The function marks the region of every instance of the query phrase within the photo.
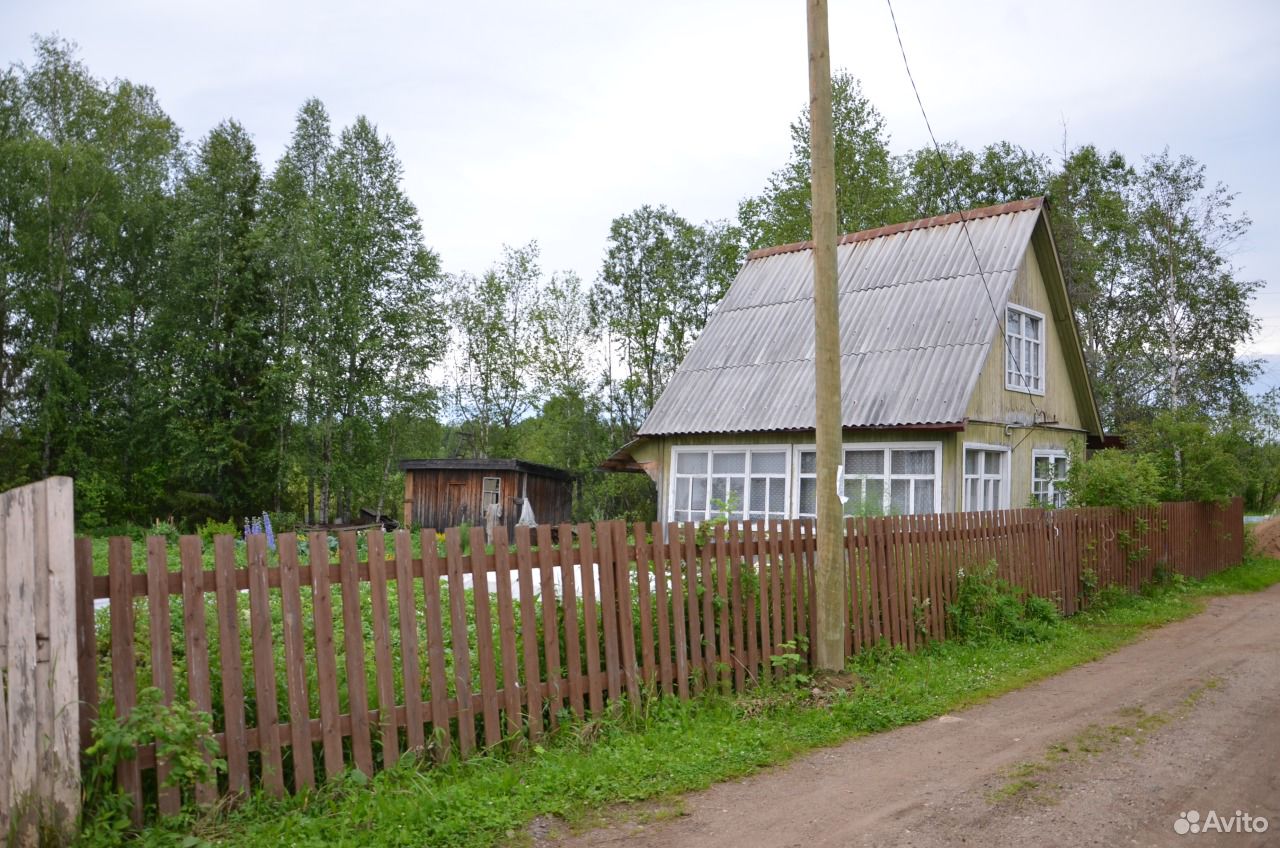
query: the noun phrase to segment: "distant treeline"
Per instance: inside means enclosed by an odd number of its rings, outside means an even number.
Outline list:
[[[290,143],[272,170],[264,169],[248,131],[230,118],[190,144],[146,85],[95,78],[66,41],[37,37],[33,60],[0,73],[0,488],[58,473],[76,477],[78,521],[92,529],[171,516],[183,524],[274,511],[326,523],[399,502],[398,457],[515,456],[568,469],[579,477],[575,510],[581,519],[652,517],[652,485],[641,475],[605,475],[594,469],[637,429],[751,248],[809,237],[807,114],[792,124],[793,154],[759,193],[742,200],[733,219],[693,224],[664,206],[644,206],[613,220],[602,266],[593,280],[540,268],[536,241],[508,248],[482,273],[446,273],[402,184],[402,168],[393,143],[363,116],[336,133],[320,100],[302,104]],[[1115,430],[1148,423],[1169,410],[1232,437],[1235,452],[1272,450],[1271,399],[1255,404],[1244,392],[1254,368],[1235,354],[1257,328],[1249,304],[1260,282],[1239,279],[1228,252],[1250,225],[1227,188],[1207,182],[1202,164],[1164,151],[1136,164],[1088,145],[1070,150],[1059,163],[1004,141],[975,152],[953,145],[893,155],[883,119],[848,74],[834,80],[840,227],[847,231],[1039,194],[1050,196],[1054,228],[1106,424]],[[1277,487],[1254,479],[1262,500]]]

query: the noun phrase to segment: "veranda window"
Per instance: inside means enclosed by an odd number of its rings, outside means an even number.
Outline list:
[[[702,521],[718,515],[727,515],[731,520],[752,519],[772,520],[785,518],[788,495],[788,465],[786,448],[742,448],[676,449],[670,512],[672,520],[679,522]]]
[[[917,446],[882,446],[876,445],[846,446],[844,458],[845,513],[852,515],[904,514],[924,514],[938,511],[940,446],[935,444]],[[803,518],[815,518],[817,489],[816,470],[816,450],[806,448],[799,452],[799,494],[796,516]]]
[[[1033,496],[1040,504],[1053,508],[1062,508],[1066,502],[1066,494],[1062,485],[1066,478],[1068,469],[1068,456],[1063,452],[1038,451],[1033,453],[1033,471],[1032,488]]]

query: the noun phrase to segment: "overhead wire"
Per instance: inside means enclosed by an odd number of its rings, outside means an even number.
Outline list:
[[[917,85],[912,74],[899,27],[891,0],[886,0],[895,34],[905,69],[943,173],[944,183],[951,188],[951,175],[948,169],[946,159],[934,133]],[[974,259],[992,316],[995,322],[997,334],[1001,339],[1005,351],[1004,366],[1006,371],[1012,358],[1008,345],[1007,335],[1003,332],[1004,326],[999,317],[989,285],[987,276],[969,230],[965,212],[958,208],[957,213],[968,245]],[[1047,422],[1047,416],[1036,403],[1032,391],[1028,388],[1020,393],[1025,395],[1032,408],[1032,420],[1027,433],[1011,449],[1011,453],[1034,432],[1038,420]],[[1042,331],[1041,345],[1043,352],[1045,341]]]

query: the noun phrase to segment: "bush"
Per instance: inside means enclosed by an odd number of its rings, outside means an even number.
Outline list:
[[[221,535],[237,536],[238,530],[232,521],[219,522],[209,518],[197,528],[197,532],[206,548],[211,546],[215,537]]]
[[[1245,491],[1245,475],[1231,450],[1233,438],[1229,432],[1215,432],[1206,421],[1187,414],[1161,413],[1152,423],[1131,428],[1130,438],[1134,448],[1148,458],[1160,473],[1161,485],[1158,495],[1161,500],[1176,501],[1206,501],[1223,502]]]
[[[977,569],[961,573],[956,599],[947,612],[957,640],[971,642],[981,642],[996,639],[1012,641],[1042,641],[1050,637],[1060,621],[1058,610],[1051,601],[1034,595],[1021,599],[1013,586],[996,574],[996,563],[991,561]]]
[[[1158,467],[1149,456],[1124,450],[1108,449],[1097,452],[1083,461],[1077,458],[1070,463],[1066,480],[1063,486],[1067,493],[1069,506],[1109,506],[1129,508],[1158,504],[1164,489],[1164,482]]]

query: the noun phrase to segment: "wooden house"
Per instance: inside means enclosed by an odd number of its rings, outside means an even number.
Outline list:
[[[536,521],[541,524],[567,522],[571,520],[572,494],[572,477],[561,469],[515,459],[413,459],[400,461],[399,466],[406,476],[403,507],[404,527],[418,526],[439,531],[466,523],[477,527],[485,522],[484,507],[494,504],[501,506],[501,521],[511,533],[520,517],[525,500],[529,501]]]
[[[1022,507],[1034,500],[1053,506],[1064,502],[1060,485],[1071,457],[1104,436],[1043,199],[1035,198],[845,235],[837,244],[843,432],[843,484],[849,512],[901,514]],[[632,441],[612,456],[602,467],[647,473],[657,482],[661,520],[698,522],[728,507],[733,518],[772,519],[813,517],[816,504],[813,262],[811,242],[754,250]]]

